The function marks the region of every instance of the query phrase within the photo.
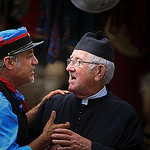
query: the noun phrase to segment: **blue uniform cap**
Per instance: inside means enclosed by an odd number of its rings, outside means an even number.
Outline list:
[[[25,27],[21,27],[17,29],[13,29],[2,31],[0,33],[0,59],[4,58],[6,56],[10,56],[23,52],[32,48],[38,45],[43,43],[44,41],[39,42],[35,43],[33,43],[32,39],[31,41],[30,35]]]

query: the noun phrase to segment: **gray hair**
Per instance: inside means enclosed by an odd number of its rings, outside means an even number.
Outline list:
[[[115,67],[114,63],[103,58],[96,56],[92,54],[88,54],[88,61],[93,62],[99,63],[105,66],[105,73],[103,77],[103,80],[104,84],[108,84],[111,80],[113,77],[115,69]],[[93,69],[96,65],[94,64],[89,64],[89,71],[92,71]]]
[[[13,55],[15,56],[8,56],[11,58],[15,61],[16,61],[18,68],[22,66],[21,65],[18,59],[18,55]],[[0,59],[0,71],[4,71],[2,70],[6,69],[5,62],[4,64],[4,59]]]

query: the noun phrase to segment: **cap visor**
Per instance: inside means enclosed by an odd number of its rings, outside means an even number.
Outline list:
[[[13,54],[11,55],[15,55],[30,49],[35,47],[43,43],[45,41],[41,41],[41,42],[32,43],[32,46],[29,47],[21,50],[21,51],[16,52]]]

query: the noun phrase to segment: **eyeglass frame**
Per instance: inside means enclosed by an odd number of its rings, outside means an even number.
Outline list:
[[[81,61],[83,60],[76,59],[76,62],[75,59],[68,58],[67,61],[67,66],[72,62],[74,63],[72,64],[76,67],[80,66],[80,63],[87,63],[91,64],[100,65],[102,63],[93,62]],[[78,65],[74,65],[77,63],[78,63]],[[69,62],[68,63],[68,61],[69,61]]]

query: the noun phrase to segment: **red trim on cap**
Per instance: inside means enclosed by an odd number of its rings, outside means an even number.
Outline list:
[[[0,43],[4,42],[4,41],[3,37],[0,37]]]
[[[27,33],[22,34],[16,37],[4,42],[0,44],[0,47],[5,46],[3,45],[9,44],[22,38],[27,36],[28,35],[28,31]],[[1,38],[1,37],[0,36],[0,38]],[[3,38],[3,37],[2,36],[2,38]]]

